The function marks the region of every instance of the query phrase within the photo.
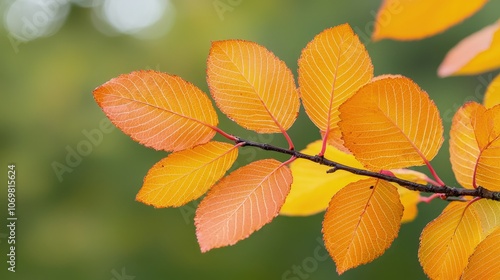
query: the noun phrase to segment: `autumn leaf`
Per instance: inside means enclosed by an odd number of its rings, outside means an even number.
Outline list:
[[[474,129],[471,120],[471,116],[479,110],[484,112],[485,110],[479,103],[471,102],[462,106],[455,114],[452,120],[452,125],[450,131],[450,161],[452,165],[452,169],[458,182],[465,188],[472,189],[475,167],[480,151],[475,138]]]
[[[500,266],[498,265],[500,262],[500,227],[496,227],[494,231],[485,238],[476,248],[474,252],[469,259],[468,265],[464,271],[461,280],[473,280],[496,279],[500,279]]]
[[[96,101],[110,120],[125,133],[141,144],[158,150],[177,151],[193,147],[210,141],[215,134],[214,128],[218,122],[216,113],[209,99],[200,89],[188,82],[176,76],[154,71],[136,71],[110,80],[94,90],[94,97]]]
[[[238,147],[227,143],[215,142],[210,142],[205,144],[189,149],[173,153],[156,163],[148,172],[144,180],[143,186],[137,195],[135,200],[157,207],[178,207],[198,198],[220,179],[233,164],[237,157],[238,153]]]
[[[470,75],[477,74],[495,69],[500,67],[500,22],[496,22],[465,38],[454,47],[448,53],[438,69],[438,75],[441,77],[445,77],[453,75]]]
[[[340,120],[339,125],[346,146],[365,167],[375,171],[427,164],[437,153],[443,141],[443,129],[440,116],[436,106],[429,98],[427,94],[408,78],[400,76],[390,76],[379,78],[364,86],[353,96],[340,106]]]
[[[209,191],[207,195],[200,204],[196,212],[195,220],[197,240],[203,253],[214,248],[231,245],[247,237],[252,233],[271,221],[279,212],[289,191],[293,179],[289,168],[280,162],[273,159],[256,161],[238,169],[223,179]]]
[[[420,196],[419,192],[413,191],[403,187],[397,185],[397,189],[400,196],[400,201],[404,208],[403,217],[402,215],[401,223],[407,223],[413,221],[417,217],[418,211],[417,205],[420,203]]]
[[[492,80],[490,84],[489,84],[484,97],[483,103],[486,108],[490,108],[496,105],[500,104],[500,74],[499,74]]]
[[[472,204],[470,207],[476,212],[477,216],[481,223],[482,227],[483,238],[490,234],[494,229],[500,226],[500,202],[486,199],[480,199]]]
[[[403,210],[396,187],[390,183],[377,179],[371,178],[352,183],[342,189],[333,197],[327,210],[323,224],[323,236],[326,248],[336,263],[337,271],[340,275],[347,270],[371,261],[383,254],[397,236],[400,226]]]
[[[472,188],[481,186],[493,191],[500,191],[500,179],[498,175],[500,171],[500,105],[487,109],[483,106],[474,102],[470,102],[461,107],[454,116],[450,133],[450,159],[453,171],[458,182],[465,188]]]
[[[386,38],[398,40],[416,40],[425,38],[439,33],[444,31],[452,26],[461,22],[472,15],[484,6],[488,0],[471,0],[467,1],[445,0],[438,1],[428,0],[421,0],[417,1],[409,0],[384,0],[378,12],[372,38],[375,41]]]
[[[468,205],[468,203],[458,202],[451,202],[443,211],[440,216],[428,224],[422,232],[420,239],[420,245],[418,254],[420,262],[425,272],[430,279],[459,279],[462,272],[467,265],[469,256],[473,253],[474,249],[481,240],[482,234],[481,225],[476,213]]]
[[[280,212],[281,215],[299,216],[312,215],[325,210],[334,194],[349,183],[357,181],[363,177],[340,170],[333,173],[326,173],[331,167],[319,165],[308,160],[300,158],[291,163],[290,168],[294,179],[291,186],[291,190]],[[358,168],[364,167],[356,160],[352,154],[347,154],[332,146],[328,145],[326,149],[325,158],[332,159],[339,163]],[[322,149],[322,141],[318,140],[310,144],[304,149],[299,152],[309,154],[316,154]]]
[[[328,138],[328,143],[343,150],[341,135],[337,125],[339,118],[338,108],[347,98],[351,96],[362,86],[370,81],[373,76],[373,68],[370,57],[364,46],[348,24],[343,24],[326,30],[317,35],[302,51],[299,61],[298,78],[301,97],[307,115],[320,130],[323,136]]]
[[[299,98],[292,73],[284,63],[263,47],[255,43],[241,40],[214,41],[211,48],[207,63],[207,79],[211,93],[218,107],[230,118],[243,127],[262,133],[269,133],[282,132],[289,129],[297,117],[299,109]]]
[[[490,109],[487,109],[485,112],[476,114],[472,116],[472,120],[476,138],[480,152],[475,172],[475,186],[481,186],[493,191],[500,191],[500,177],[497,175],[500,174],[500,104]]]

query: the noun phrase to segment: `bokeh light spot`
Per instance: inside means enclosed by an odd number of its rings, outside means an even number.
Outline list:
[[[121,33],[131,34],[137,33],[159,21],[165,12],[165,11],[169,2],[160,0],[144,0],[140,1],[132,0],[106,0],[104,4],[104,15],[111,26]]]
[[[4,25],[7,30],[12,36],[21,41],[29,41],[37,38],[50,36],[51,35],[58,31],[65,21],[69,13],[70,7],[68,0],[18,0],[11,3],[6,9],[4,17]]]

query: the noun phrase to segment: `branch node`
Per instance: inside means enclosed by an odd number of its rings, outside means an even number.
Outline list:
[[[318,154],[318,156],[317,154],[314,158],[316,159],[316,162],[322,165],[326,164],[325,163],[325,159],[323,155]]]
[[[326,171],[326,173],[333,173],[337,171],[339,169],[336,167],[334,167]]]
[[[476,190],[479,196],[484,196],[485,194],[485,189],[481,186],[477,186]]]

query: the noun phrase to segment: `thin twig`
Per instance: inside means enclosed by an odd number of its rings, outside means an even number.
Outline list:
[[[355,174],[369,177],[376,178],[395,183],[410,190],[428,193],[443,194],[447,199],[453,197],[459,198],[463,196],[470,196],[500,201],[500,192],[491,191],[479,186],[475,189],[470,189],[458,188],[446,185],[440,186],[428,184],[421,184],[380,173],[344,165],[317,155],[315,156],[304,154],[298,151],[279,147],[268,144],[255,142],[236,137],[235,144],[243,143],[242,146],[249,146],[256,147],[261,149],[290,155],[297,158],[306,159],[318,163],[318,164],[333,167],[326,172],[331,173],[339,170],[343,170]],[[450,199],[460,201],[462,199]]]

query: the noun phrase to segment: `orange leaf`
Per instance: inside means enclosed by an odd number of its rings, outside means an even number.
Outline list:
[[[338,148],[343,148],[340,132],[337,126],[339,119],[338,107],[349,97],[353,95],[359,88],[370,81],[373,76],[373,68],[370,57],[364,46],[348,24],[344,24],[326,30],[316,36],[304,49],[299,60],[298,79],[302,101],[306,112],[315,125],[322,131],[323,137],[328,137],[328,142]]]
[[[500,51],[498,50],[500,47],[500,21],[484,28],[477,32],[465,38],[450,50],[441,64],[438,69],[438,75],[441,77],[446,77],[452,75],[468,75],[477,74],[495,69],[500,67]]]
[[[474,252],[469,259],[469,263],[464,271],[461,280],[471,280],[475,279],[479,280],[490,279],[500,279],[500,266],[498,265],[500,262],[500,227],[497,227],[494,231],[483,240],[476,248]]]
[[[326,248],[336,263],[337,271],[340,275],[347,270],[371,261],[383,254],[397,236],[400,226],[403,210],[396,187],[389,183],[382,180],[371,178],[350,184],[342,189],[333,197],[327,210],[323,224],[323,236]]]
[[[230,118],[243,127],[262,133],[269,133],[282,132],[288,130],[294,122],[298,114],[299,108],[299,99],[292,72],[287,67],[284,62],[280,60],[269,51],[256,43],[238,40],[215,41],[211,48],[207,63],[207,79],[211,93],[218,107]]]
[[[148,172],[144,180],[143,186],[137,195],[135,200],[157,207],[175,207],[180,206],[200,197],[214,184],[219,180],[232,165],[236,159],[238,154],[238,150],[236,146],[227,143],[215,142],[211,142],[189,149],[173,153],[156,163]]]
[[[194,85],[178,77],[155,71],[137,71],[112,79],[94,90],[94,97],[96,101],[111,121],[124,132],[135,140],[144,145],[158,150],[177,151],[190,148],[196,145],[205,143],[211,140],[215,134],[214,128],[218,122],[217,115],[208,97]]]
[[[271,221],[278,213],[289,191],[292,180],[292,176],[288,167],[273,159],[267,159],[254,162],[238,169],[223,179],[212,188],[200,204],[196,212],[195,221],[197,238],[202,252],[223,246],[232,245],[241,240]]]
[[[485,94],[483,103],[486,108],[490,108],[496,105],[500,104],[500,74],[499,74],[492,80],[487,89]]]
[[[458,182],[465,188],[473,189],[474,174],[477,158],[479,157],[480,151],[475,138],[474,130],[470,117],[478,111],[484,112],[485,110],[479,103],[471,102],[462,106],[455,114],[452,120],[452,124],[450,132],[450,161],[452,165],[452,169]]]
[[[285,203],[279,213],[283,215],[300,216],[311,215],[325,210],[334,194],[349,183],[357,181],[363,177],[341,170],[331,173],[326,173],[331,167],[320,165],[314,162],[300,158],[292,162],[290,167],[293,177],[293,182]],[[353,167],[362,168],[362,165],[356,160],[352,154],[347,154],[328,144],[324,157],[329,159],[333,159],[339,163]],[[308,145],[306,149],[300,151],[303,153],[308,154],[316,154],[322,149],[322,141],[318,140]]]
[[[428,224],[422,232],[420,239],[420,246],[418,254],[420,263],[428,277],[432,279],[459,279],[462,272],[466,266],[469,258],[477,244],[481,241],[481,224],[475,212],[469,207],[467,203],[459,202],[452,202],[445,208],[440,216]]]
[[[466,1],[446,0],[437,1],[431,0],[421,0],[417,1],[411,0],[385,0],[378,12],[372,39],[377,40],[388,38],[399,40],[413,40],[420,39],[434,35],[444,31],[454,25],[459,23],[472,15],[484,6],[487,0],[470,0]]]
[[[341,129],[345,145],[355,156],[362,163],[369,169],[378,171],[382,169],[392,169],[424,164],[431,160],[437,153],[443,141],[443,129],[440,116],[434,102],[430,100],[427,94],[408,78],[399,76],[393,76],[375,80],[360,89],[357,93],[340,106],[340,119],[339,125]]]
[[[490,190],[496,191],[500,191],[500,177],[497,175],[500,174],[500,104],[490,109],[487,109],[483,114],[479,113],[473,116],[472,120],[476,138],[480,150],[480,154],[477,163],[475,174],[475,185],[484,187]]]
[[[500,179],[498,175],[500,171],[500,105],[487,109],[483,106],[479,104],[471,102],[464,105],[454,116],[450,133],[450,160],[452,164],[452,168],[459,183],[466,188],[470,188],[481,186],[494,191],[500,190]]]

